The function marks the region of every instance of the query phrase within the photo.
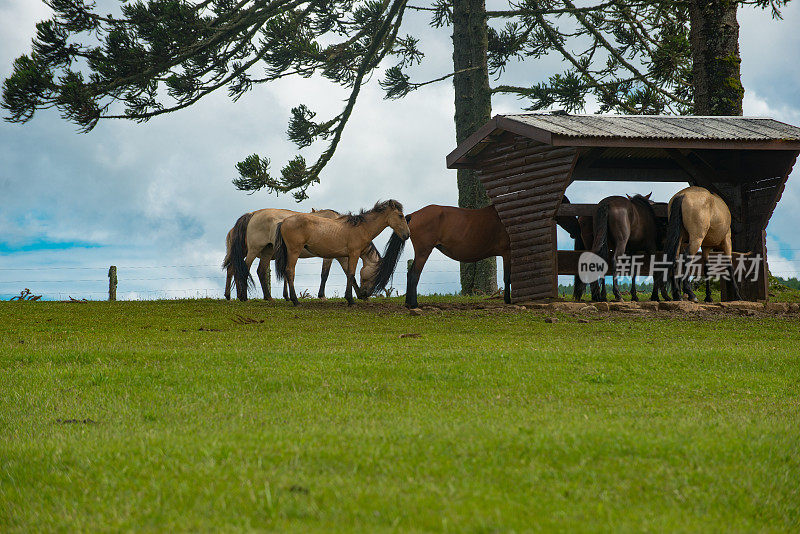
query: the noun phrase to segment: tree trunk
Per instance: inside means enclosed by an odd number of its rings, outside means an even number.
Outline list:
[[[741,81],[739,43],[739,26],[737,20],[737,2],[733,0],[689,0],[690,34],[693,65],[694,115],[729,116],[742,115],[744,90]],[[763,243],[748,237],[755,232],[747,226],[748,215],[746,207],[751,194],[741,186],[726,184],[716,184],[731,212],[733,219],[731,227],[734,251],[760,254],[766,250]],[[743,298],[750,299],[767,297],[760,294],[759,283],[741,282],[740,288]],[[733,295],[730,282],[722,281],[721,285],[723,301]],[[760,285],[766,284],[762,277]],[[762,267],[766,272],[766,261]]]
[[[739,26],[737,20],[737,2],[733,0],[691,0],[689,4],[690,26],[690,35],[693,63],[694,115],[742,115],[742,104],[744,90],[741,82],[739,44]]]
[[[456,142],[460,143],[491,118],[491,97],[487,64],[487,52],[488,42],[485,0],[454,0],[453,9],[453,59],[455,75],[453,79],[455,94],[455,114]],[[496,258],[493,257],[473,264],[462,263],[460,267],[462,294],[473,294],[478,292],[493,293],[497,288],[497,277]],[[479,208],[488,205],[490,201],[474,170],[458,169],[457,176],[459,196],[459,206],[466,208]]]

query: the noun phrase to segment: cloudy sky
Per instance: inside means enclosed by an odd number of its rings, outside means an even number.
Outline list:
[[[298,79],[259,87],[233,104],[224,93],[214,94],[188,109],[141,124],[104,120],[90,134],[82,134],[52,111],[41,112],[27,125],[0,123],[0,297],[7,298],[25,287],[51,298],[105,298],[108,265],[118,265],[120,298],[220,296],[224,281],[220,267],[226,233],[241,213],[264,207],[303,209],[330,207],[342,211],[371,206],[377,199],[396,198],[405,205],[407,214],[430,203],[456,205],[455,171],[446,170],[444,156],[454,148],[452,86],[447,82],[429,86],[399,101],[385,101],[375,79],[363,91],[337,153],[322,175],[322,183],[309,191],[310,199],[298,205],[289,197],[238,192],[231,184],[235,163],[253,152],[271,157],[275,170],[296,153],[285,134],[290,108],[304,102],[325,117],[339,112],[345,94],[324,81]],[[768,116],[800,126],[800,64],[796,61],[800,48],[800,3],[794,2],[784,9],[784,21],[773,21],[767,13],[749,9],[740,10],[742,67],[746,116]],[[782,276],[800,276],[800,209],[800,172],[794,172],[767,231],[771,270]],[[0,0],[0,77],[9,75],[13,59],[28,50],[35,23],[48,17],[48,9],[38,0]],[[422,48],[426,55],[424,75],[448,73],[451,57],[449,29],[430,30],[425,16],[412,13],[405,18],[409,29],[423,33]],[[422,277],[420,292],[452,292],[458,289],[457,265],[436,252]],[[504,81],[529,85],[560,70],[558,60],[553,58],[512,67]],[[611,193],[640,192],[641,185],[584,183],[572,186],[567,193],[576,202],[594,202]],[[298,271],[298,289],[316,289],[319,266],[316,260],[307,260]],[[518,112],[524,104],[513,98],[495,98],[493,113]],[[329,295],[343,294],[344,277],[336,266],[329,282]],[[654,185],[654,198],[665,201],[680,187],[677,183]],[[406,281],[397,276],[394,285],[402,292]],[[389,235],[387,230],[378,241],[381,246]]]

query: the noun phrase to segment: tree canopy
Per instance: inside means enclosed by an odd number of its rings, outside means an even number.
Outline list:
[[[268,159],[254,154],[238,164],[239,177],[233,181],[240,190],[290,192],[301,201],[334,153],[363,86],[378,71],[387,98],[399,98],[426,85],[452,77],[453,71],[427,81],[413,81],[410,71],[425,58],[416,36],[403,33],[403,15],[410,9],[430,12],[433,27],[450,25],[454,0],[435,0],[429,5],[415,5],[413,0],[121,0],[116,14],[106,14],[89,0],[43,0],[55,12],[52,18],[37,24],[31,52],[16,59],[11,76],[3,84],[3,105],[11,122],[28,122],[39,109],[54,108],[83,131],[91,131],[101,119],[117,118],[142,121],[190,106],[214,91],[225,89],[234,101],[256,86],[290,76],[321,76],[349,90],[346,102],[336,115],[321,118],[304,103],[292,109],[287,136],[301,149],[323,139],[328,144],[313,164],[298,155],[273,176]],[[596,98],[602,111],[633,113],[691,112],[693,103],[691,51],[688,18],[688,1],[652,0],[597,0],[579,5],[570,0],[511,0],[508,10],[486,12],[489,27],[488,72],[499,82],[510,62],[535,60],[551,53],[560,54],[568,68],[528,87],[497,84],[492,93],[515,94],[526,100],[528,109],[543,109],[557,104],[572,112],[584,108],[589,94]],[[771,6],[775,14],[787,0],[751,0],[737,3]]]

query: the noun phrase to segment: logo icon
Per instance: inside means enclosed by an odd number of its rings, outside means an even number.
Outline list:
[[[587,251],[580,255],[578,263],[578,274],[580,281],[586,284],[595,282],[606,275],[608,271],[608,264],[603,258],[591,252]]]

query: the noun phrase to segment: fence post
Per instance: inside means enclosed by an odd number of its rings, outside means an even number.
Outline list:
[[[116,292],[118,279],[117,278],[117,267],[112,265],[109,269],[108,275],[109,279],[109,294],[108,301],[116,301]]]

